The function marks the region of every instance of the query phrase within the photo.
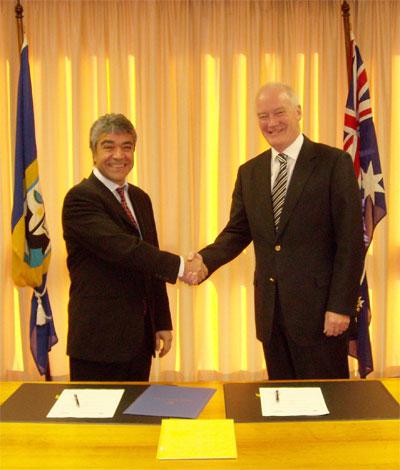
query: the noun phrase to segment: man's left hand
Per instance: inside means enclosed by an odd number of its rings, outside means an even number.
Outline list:
[[[327,336],[338,336],[345,332],[348,328],[350,323],[350,319],[349,315],[336,313],[330,311],[326,311],[325,316],[324,329],[323,333]]]
[[[173,336],[172,337],[172,332],[169,330],[162,330],[156,332],[156,351],[159,352],[159,357],[163,357],[164,356],[168,353],[171,348]],[[161,345],[161,340],[162,342],[162,348]]]

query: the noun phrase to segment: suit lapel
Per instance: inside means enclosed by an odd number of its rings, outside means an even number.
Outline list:
[[[140,199],[136,193],[133,186],[130,184],[128,184],[128,194],[134,210],[137,222],[138,222],[141,236],[144,241],[148,238],[148,228],[146,215],[146,211],[141,203]]]
[[[127,217],[121,205],[117,199],[107,187],[92,173],[88,179],[94,186],[102,199],[105,199],[108,205],[112,207],[114,211],[126,217]]]
[[[256,175],[256,179],[255,188],[260,188],[260,197],[256,209],[262,216],[262,220],[265,225],[263,232],[268,233],[275,234],[275,228],[274,224],[272,203],[271,190],[271,159],[272,153],[270,148],[265,154],[265,158],[260,161],[260,168]]]
[[[120,203],[117,199],[107,187],[92,173],[88,178],[94,185],[102,198],[106,200],[106,204],[111,210],[110,212],[119,219],[121,219],[129,225],[134,233],[140,236],[139,232],[137,230],[133,225],[125,211]],[[128,186],[129,196],[133,205],[133,199],[132,195],[130,191],[130,186]],[[134,204],[135,213],[137,216],[137,210]],[[142,231],[140,220],[139,222],[139,226]]]
[[[305,137],[304,142],[298,157],[290,182],[287,192],[283,209],[280,220],[280,222],[277,233],[277,237],[283,231],[289,219],[292,212],[296,205],[299,198],[308,179],[313,171],[317,161],[317,156],[313,151],[313,145],[311,141]],[[271,205],[271,211],[272,209],[272,203]]]

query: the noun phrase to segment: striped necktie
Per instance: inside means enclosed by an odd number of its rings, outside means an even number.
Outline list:
[[[286,193],[287,179],[287,155],[279,153],[276,157],[280,164],[280,168],[273,187],[272,192],[272,199],[273,211],[275,227],[277,230],[284,203]]]
[[[129,218],[132,224],[138,229],[138,225],[133,215],[128,206],[126,201],[124,187],[119,187],[115,189],[119,195],[121,200],[121,204],[125,212]]]

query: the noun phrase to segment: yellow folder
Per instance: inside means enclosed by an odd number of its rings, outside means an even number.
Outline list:
[[[234,426],[234,421],[231,419],[205,419],[201,420],[177,419],[163,419],[162,421],[157,453],[157,459],[233,459],[237,458],[237,453]]]

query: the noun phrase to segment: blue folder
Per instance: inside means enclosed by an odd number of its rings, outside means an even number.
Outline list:
[[[208,402],[216,390],[212,388],[198,387],[187,387],[159,385],[151,385],[122,413],[126,414],[164,417],[185,418],[196,418]]]

